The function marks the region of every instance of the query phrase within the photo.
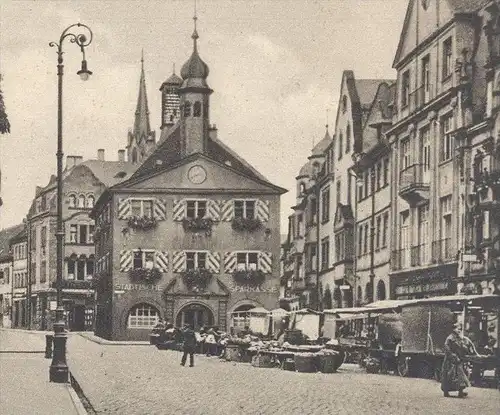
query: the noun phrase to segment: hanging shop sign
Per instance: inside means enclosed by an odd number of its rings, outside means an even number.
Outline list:
[[[158,285],[150,284],[115,284],[114,287],[115,292],[120,291],[159,291],[161,290],[159,286]]]

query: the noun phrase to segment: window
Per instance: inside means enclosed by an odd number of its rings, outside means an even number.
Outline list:
[[[205,269],[206,267],[206,252],[202,252],[193,251],[189,252],[186,252],[186,270]]]
[[[153,206],[152,200],[131,199],[131,210],[132,216],[136,216],[152,218]]]
[[[376,229],[375,242],[375,246],[377,249],[380,248],[381,236],[382,216],[378,216],[376,220]]]
[[[94,207],[95,199],[93,195],[89,195],[87,198],[87,208],[92,208]]]
[[[69,279],[71,280],[75,278],[76,270],[76,263],[77,261],[70,259],[67,263],[67,279]]]
[[[338,157],[339,161],[342,157],[343,155],[343,136],[342,132],[339,133],[338,144]]]
[[[357,183],[358,189],[358,201],[363,199],[364,195],[364,184],[363,180],[359,180],[359,183]]]
[[[363,173],[364,191],[364,196],[367,197],[370,195],[369,178],[369,171],[365,170]]]
[[[339,179],[336,184],[336,202],[337,204],[340,203],[341,199],[341,182]]]
[[[387,245],[388,224],[389,215],[386,211],[383,216],[383,220],[382,237],[382,247],[386,247]]]
[[[47,200],[46,195],[43,195],[41,198],[41,210],[44,211],[47,209]]]
[[[327,237],[321,241],[321,270],[325,270],[329,268],[329,238]]]
[[[350,150],[351,134],[351,129],[349,124],[347,124],[346,129],[346,137],[345,150],[347,154]]]
[[[184,117],[188,117],[191,116],[191,103],[189,101],[185,101],[184,106]]]
[[[452,73],[452,39],[451,37],[447,39],[446,39],[443,44],[443,66],[442,75],[443,81],[447,79]]]
[[[69,201],[69,207],[71,208],[75,208],[77,204],[77,200],[75,195],[70,195],[68,199]]]
[[[339,262],[343,260],[344,260],[345,256],[344,241],[344,235],[342,232],[335,235],[335,247],[336,261]]]
[[[201,103],[198,101],[197,100],[194,104],[193,109],[193,116],[196,117],[200,117],[201,115]]]
[[[357,234],[358,240],[358,256],[361,256],[363,247],[363,225],[359,225],[358,228],[358,236]]]
[[[389,171],[389,159],[388,157],[383,160],[383,180],[384,186],[388,185]]]
[[[134,250],[133,265],[133,269],[152,269],[154,266],[154,251],[136,250]]]
[[[346,95],[345,94],[342,98],[342,111],[344,114],[347,110],[347,104],[348,100]]]
[[[430,57],[431,56],[427,55],[426,56],[422,58],[421,64],[421,85],[423,89],[423,98],[425,99],[430,89]]]
[[[255,201],[251,200],[253,201],[247,200],[248,201],[241,200],[237,200],[235,201],[234,202],[234,214],[235,218],[239,218],[254,219],[255,217]]]
[[[87,242],[87,225],[79,225],[79,238],[78,240],[80,244],[86,244]]]
[[[442,220],[441,229],[441,239],[447,239],[451,238],[452,212],[452,195],[448,195],[441,198],[440,201],[440,207]]]
[[[408,70],[402,74],[401,87],[401,107],[405,107],[409,104],[410,84],[410,71]]]
[[[321,198],[322,218],[322,222],[328,222],[329,220],[330,197],[330,192],[329,187],[326,187],[322,192]]]
[[[77,262],[77,266],[76,279],[81,281],[86,279],[85,278],[86,274],[85,269],[85,265],[86,265],[85,261],[80,260],[78,261]]]
[[[40,264],[40,283],[42,283],[46,282],[47,278],[47,264],[46,260],[42,260]]]
[[[302,236],[303,220],[303,214],[299,214],[298,216],[297,214],[296,234],[296,238],[298,238]]]
[[[87,260],[86,265],[86,272],[87,276],[92,276],[94,273],[94,261],[92,260]]]
[[[310,206],[308,210],[308,215],[309,219],[308,224],[311,225],[316,223],[317,216],[316,218],[317,211],[317,202],[316,198],[312,198],[310,201]]]
[[[237,255],[236,268],[238,271],[247,270],[257,270],[258,253],[254,252],[238,252]]]
[[[376,166],[376,186],[377,190],[381,188],[382,186],[382,161],[379,161]]]
[[[368,232],[369,228],[368,224],[365,224],[364,229],[364,233],[363,248],[363,252],[365,255],[368,251]]]
[[[410,142],[409,137],[401,142],[401,170],[404,170],[409,167],[411,162],[410,153]]]
[[[47,229],[44,225],[41,229],[41,235],[40,239],[41,253],[43,255],[45,255],[46,251],[47,239]]]
[[[89,225],[88,232],[88,243],[91,244],[94,242],[94,236],[95,226],[93,225]]]
[[[77,236],[78,232],[77,225],[73,224],[71,224],[70,227],[69,238],[69,242],[72,243],[77,243]]]
[[[187,209],[186,216],[191,219],[202,218],[206,215],[207,212],[206,207],[207,203],[206,201],[196,200],[190,200],[192,201],[187,201]]]
[[[315,271],[316,269],[316,254],[317,256],[316,248],[316,244],[309,244],[308,247],[309,245],[308,271]]]
[[[78,208],[84,208],[85,206],[85,197],[84,195],[80,195],[78,199]]]
[[[450,114],[442,118],[441,123],[441,161],[445,161],[452,158],[453,150],[452,152],[453,144],[453,138],[451,132],[453,128],[453,114]]]
[[[154,307],[143,303],[132,308],[129,313],[128,320],[128,328],[143,329],[150,329],[154,327],[158,323],[159,319],[159,314],[158,310]]]

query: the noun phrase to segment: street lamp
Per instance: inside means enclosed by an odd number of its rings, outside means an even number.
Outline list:
[[[57,168],[57,225],[56,234],[57,250],[56,254],[57,262],[56,276],[57,298],[56,321],[54,324],[54,340],[53,359],[51,363],[49,374],[50,382],[67,383],[69,379],[69,374],[66,359],[66,342],[64,309],[62,301],[63,245],[64,229],[63,231],[62,204],[63,195],[62,188],[63,161],[62,140],[62,97],[63,75],[63,52],[62,47],[64,39],[69,38],[70,43],[75,43],[79,46],[83,56],[81,68],[77,73],[83,80],[87,80],[92,73],[87,68],[87,63],[85,57],[85,49],[92,41],[93,34],[89,27],[81,23],[77,23],[70,26],[65,29],[60,36],[59,43],[53,42],[48,43],[50,47],[57,47],[58,62],[57,66],[58,84],[58,115]],[[75,27],[84,28],[88,35],[82,33],[76,34],[69,31]]]

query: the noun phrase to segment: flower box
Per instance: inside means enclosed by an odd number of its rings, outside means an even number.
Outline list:
[[[265,275],[262,271],[258,270],[238,270],[233,273],[233,277],[236,282],[240,284],[251,285],[255,285],[257,286],[262,284],[265,280]]]
[[[238,231],[245,232],[243,231],[252,232],[256,231],[262,227],[262,225],[261,221],[257,218],[246,218],[238,217],[232,220],[232,229]]]
[[[162,275],[161,271],[157,268],[138,268],[129,270],[129,275],[130,279],[134,282],[145,282],[149,284],[152,284],[160,279],[161,279]]]
[[[157,226],[157,222],[155,218],[146,216],[132,216],[130,217],[129,217],[127,222],[129,227],[136,230],[142,230],[144,231],[152,229],[156,227]]]
[[[185,231],[194,232],[204,232],[208,235],[210,235],[212,229],[213,223],[212,219],[208,218],[188,218],[183,220],[183,227]]]
[[[198,291],[203,291],[208,285],[213,275],[206,269],[200,268],[202,269],[193,269],[187,270],[182,273],[182,276],[184,283],[189,290]]]

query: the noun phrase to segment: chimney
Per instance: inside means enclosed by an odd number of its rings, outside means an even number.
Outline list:
[[[121,149],[119,150],[118,151],[118,161],[123,162],[125,161],[125,150]]]
[[[69,169],[74,166],[74,156],[72,156],[68,155],[66,159],[66,169]]]
[[[98,160],[100,161],[104,161],[105,159],[105,150],[103,149],[98,149]]]
[[[216,124],[214,124],[209,126],[209,138],[212,140],[216,140],[217,138],[217,129]]]
[[[73,156],[74,158],[74,166],[78,165],[79,164],[83,161],[83,156]]]

